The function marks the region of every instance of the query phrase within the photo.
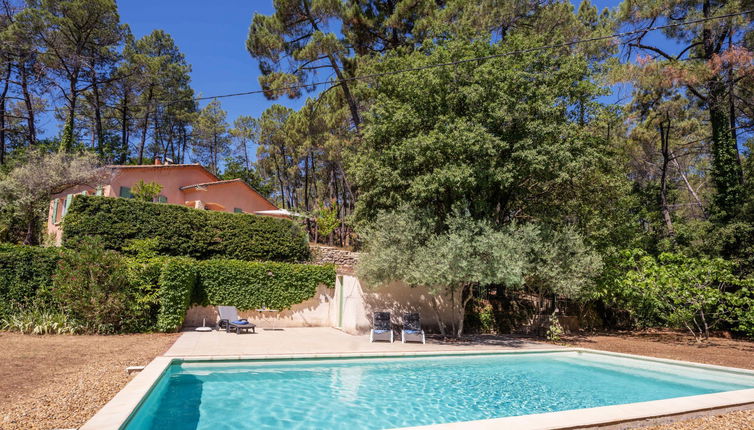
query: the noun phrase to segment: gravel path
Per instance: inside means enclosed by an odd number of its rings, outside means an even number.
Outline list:
[[[671,332],[648,332],[644,333],[636,333],[567,337],[565,341],[567,345],[608,351],[643,355],[741,368],[754,369],[754,342],[717,338],[712,339],[704,344],[698,344],[687,335]],[[647,430],[754,430],[754,410],[745,410],[684,420],[673,423],[643,428]]]
[[[177,338],[177,334],[159,334],[108,336],[40,336],[0,333],[0,429],[6,430],[25,429],[68,429],[79,427],[115,395],[130,379],[125,370],[126,366],[145,365],[155,357],[164,353]]]

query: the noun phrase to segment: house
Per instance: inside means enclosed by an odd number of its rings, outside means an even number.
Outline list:
[[[50,203],[47,226],[47,234],[59,245],[62,240],[61,222],[75,194],[99,195],[110,197],[132,198],[131,188],[140,181],[157,183],[163,186],[159,196],[155,198],[155,202],[182,205],[197,209],[276,216],[285,218],[285,211],[281,211],[249,185],[240,179],[222,180],[201,165],[195,164],[162,164],[158,158],[153,165],[114,165],[105,167],[110,173],[104,184],[82,185],[71,187],[60,193],[53,195]]]

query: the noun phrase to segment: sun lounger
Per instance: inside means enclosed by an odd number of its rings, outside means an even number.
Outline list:
[[[393,332],[391,323],[390,312],[373,312],[373,326],[370,333],[370,343],[379,340],[385,340],[393,343]]]
[[[401,331],[401,337],[402,343],[409,341],[415,341],[425,343],[425,334],[421,327],[420,317],[418,313],[407,313],[403,315],[403,327]]]
[[[250,330],[255,334],[255,324],[251,323],[246,319],[239,318],[237,309],[233,306],[218,306],[217,308],[220,318],[219,323],[219,327],[226,330],[226,332],[230,332],[232,330],[239,334],[243,331],[247,332]]]

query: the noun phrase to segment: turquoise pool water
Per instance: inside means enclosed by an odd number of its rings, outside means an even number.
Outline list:
[[[738,373],[701,369],[642,360],[579,352],[505,354],[425,358],[323,360],[299,360],[268,362],[181,363],[171,365],[126,426],[126,430],[243,429],[380,429],[474,420],[638,402],[743,389],[754,388],[754,377]]]

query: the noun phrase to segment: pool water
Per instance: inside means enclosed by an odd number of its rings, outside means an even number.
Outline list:
[[[167,429],[177,430],[190,429],[382,429],[475,420],[621,404],[754,388],[754,375],[705,369],[583,352],[567,352],[383,359],[296,360],[269,362],[184,362],[170,366],[126,426],[126,430]]]

